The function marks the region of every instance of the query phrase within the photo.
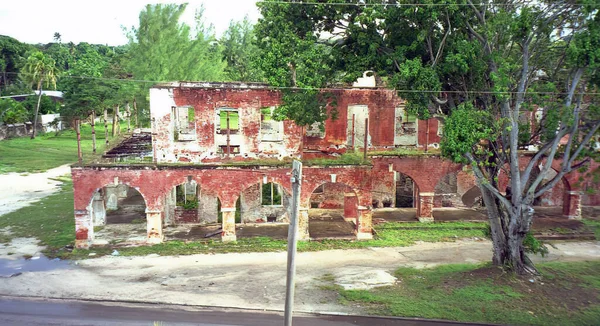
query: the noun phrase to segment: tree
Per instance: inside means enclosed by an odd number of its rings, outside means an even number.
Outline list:
[[[140,23],[138,28],[133,28],[128,32],[129,44],[127,67],[132,71],[135,78],[152,81],[195,80],[222,80],[225,65],[211,28],[205,27],[202,18],[202,9],[196,12],[196,25],[194,29],[186,24],[179,21],[187,6],[186,4],[178,5],[171,4],[167,5],[158,4],[156,5],[147,5],[140,15]]]
[[[51,84],[56,89],[56,72],[55,61],[51,58],[38,51],[34,51],[28,58],[21,72],[23,79],[28,81],[31,87],[35,85],[37,86],[38,94],[38,101],[35,112],[34,121],[31,139],[35,138],[37,122],[42,94],[42,85],[45,83],[47,87]]]
[[[598,11],[589,1],[540,1],[512,0],[495,1],[433,0],[417,5],[407,0],[367,0],[355,5],[338,5],[339,1],[325,0],[315,4],[269,1],[259,4],[263,17],[256,26],[262,66],[269,83],[275,86],[294,86],[319,88],[329,84],[353,81],[367,70],[374,70],[381,83],[395,89],[407,102],[407,110],[425,120],[435,114],[447,116],[442,143],[442,154],[458,162],[470,164],[483,194],[490,222],[494,247],[493,263],[505,266],[517,273],[536,273],[526,254],[525,242],[532,222],[534,200],[553,187],[567,173],[585,166],[596,154],[589,147],[589,141],[598,131],[600,121],[595,96],[581,94],[598,88],[600,53],[600,33]],[[519,165],[519,149],[533,143],[540,148],[525,166]],[[544,108],[544,117],[531,134],[528,116],[534,108]],[[301,110],[303,101],[316,101],[314,96],[302,99],[284,98],[285,106]],[[550,181],[544,181],[553,162],[562,159],[560,171]],[[500,188],[499,177],[508,177],[510,188],[508,195]],[[538,175],[532,171],[540,164],[544,165]],[[566,139],[566,145],[560,146],[560,139]],[[295,69],[302,63],[304,69]]]
[[[299,126],[307,126],[317,122],[324,122],[329,116],[328,104],[330,100],[329,94],[322,94],[316,88],[325,87],[335,74],[332,66],[333,60],[330,45],[321,43],[317,30],[317,25],[310,15],[319,7],[264,2],[258,4],[263,17],[255,27],[257,36],[257,44],[261,52],[258,64],[270,85],[282,88],[282,105],[275,109],[274,116],[277,120],[288,119],[294,120]]]
[[[32,48],[30,45],[22,43],[15,39],[7,36],[0,35],[0,85],[3,89],[3,94],[10,94],[6,90],[8,86],[18,81],[18,72],[21,65],[22,67],[23,56]]]
[[[28,113],[26,108],[20,103],[12,99],[8,98],[0,98],[0,122],[6,124],[23,123],[29,120]]]
[[[597,89],[594,80],[600,59],[600,17],[597,10],[569,2],[533,3],[509,0],[504,6],[482,6],[469,3],[469,13],[473,14],[472,19],[466,21],[467,31],[479,45],[483,61],[487,64],[486,75],[491,96],[480,96],[462,104],[452,113],[447,121],[442,145],[443,155],[471,165],[482,193],[489,217],[494,245],[494,263],[508,266],[517,273],[536,273],[536,269],[526,255],[524,241],[529,233],[534,212],[534,201],[559,182],[568,173],[584,166],[596,155],[590,147],[590,141],[600,128],[600,117],[593,96],[584,97],[585,89]],[[522,131],[530,126],[523,123],[530,107],[544,107],[546,119],[541,122],[540,148],[524,167],[519,161],[519,150],[523,142]],[[555,177],[545,181],[554,161],[560,159],[561,167]],[[509,178],[506,194],[502,193],[498,180],[502,172]],[[510,32],[498,37],[490,37],[508,27]],[[539,96],[538,90],[549,91],[549,96]],[[542,165],[540,173],[535,175],[537,165]],[[561,139],[566,138],[566,144],[561,147]]]
[[[230,80],[235,81],[258,82],[263,80],[263,75],[261,70],[257,67],[256,62],[259,56],[258,49],[255,43],[256,37],[251,23],[246,16],[241,22],[231,21],[220,42],[223,49],[223,58],[227,65],[225,69],[226,77]]]

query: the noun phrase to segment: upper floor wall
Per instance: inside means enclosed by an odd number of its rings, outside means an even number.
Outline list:
[[[281,93],[263,84],[227,83],[194,83],[176,82],[157,85],[150,89],[150,104],[153,134],[154,157],[156,162],[214,162],[228,157],[237,160],[257,158],[273,158],[298,157],[302,151],[309,155],[324,155],[343,152],[353,148],[364,148],[365,139],[369,150],[383,150],[403,146],[422,148],[426,146],[437,149],[441,133],[440,123],[436,118],[425,121],[419,120],[405,112],[404,103],[393,90],[377,88],[365,89],[354,88],[331,90],[337,110],[337,119],[325,121],[324,129],[317,124],[304,128],[299,127],[291,121],[275,121],[271,116],[274,109],[281,104]]]

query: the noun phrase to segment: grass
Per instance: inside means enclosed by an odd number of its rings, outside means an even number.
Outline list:
[[[445,265],[430,269],[399,268],[395,273],[400,281],[397,285],[369,290],[344,290],[338,287],[330,287],[338,292],[342,303],[364,307],[372,314],[452,320],[467,322],[478,322],[523,325],[597,325],[600,320],[600,262],[538,263],[543,278],[531,283],[528,278],[523,279],[509,274],[505,274],[498,268],[487,265]]]
[[[72,182],[66,181],[62,186],[60,191],[28,206],[4,215],[0,219],[0,229],[10,227],[10,233],[5,233],[1,239],[3,243],[9,242],[12,238],[23,237],[31,237],[39,239],[41,243],[47,247],[45,253],[51,257],[60,256],[63,251],[65,246],[73,243],[75,230],[74,221]]]
[[[388,150],[376,151],[369,151],[368,154],[369,157],[376,156],[439,156],[442,152],[438,149],[429,148],[427,152],[414,148],[409,148],[399,147],[392,149]]]
[[[66,130],[57,135],[53,132],[40,135],[33,140],[28,137],[22,137],[5,140],[0,142],[0,173],[14,172],[25,173],[41,172],[61,165],[75,163],[77,160],[77,149],[76,134],[74,130]],[[84,124],[81,129],[82,149],[84,160],[92,159],[92,141],[91,128],[88,124]],[[97,153],[101,153],[105,150],[104,124],[96,124],[97,149]],[[126,132],[126,124],[121,127],[122,132]]]
[[[600,240],[600,222],[599,220],[583,219],[582,222],[587,226],[594,230],[596,240]]]
[[[0,233],[0,242],[5,243],[16,237],[34,237],[41,240],[41,244],[47,246],[45,254],[50,257],[73,258],[86,258],[91,251],[97,253],[97,257],[111,253],[113,246],[88,250],[66,250],[65,246],[73,244],[75,235],[72,182],[61,178],[64,182],[60,191],[28,206],[2,216],[0,220],[0,229],[9,228],[11,233]],[[456,222],[423,224],[419,223],[400,223],[391,222],[374,226],[376,233],[376,239],[365,241],[331,240],[299,242],[298,251],[317,251],[333,249],[343,249],[377,247],[410,246],[417,241],[437,242],[442,241],[452,241],[462,238],[477,237],[486,238],[486,223]],[[120,254],[126,256],[145,255],[154,253],[161,255],[184,255],[204,253],[253,252],[263,252],[286,251],[287,241],[278,240],[267,237],[257,237],[253,238],[244,238],[232,243],[223,243],[219,240],[195,241],[171,241],[151,246],[127,247],[119,247]]]
[[[445,241],[454,241],[461,238],[474,237],[485,237],[486,228],[484,223],[436,223],[424,225],[417,222],[415,223],[391,223],[375,226],[378,235],[376,239],[365,241],[330,240],[298,242],[298,252],[317,251],[339,249],[356,249],[370,247],[384,247],[407,246],[411,245],[418,241],[436,242]],[[242,238],[235,242],[224,243],[219,240],[193,241],[169,241],[159,244],[150,246],[124,247],[118,248],[120,255],[125,256],[138,256],[152,254],[158,254],[163,256],[201,254],[209,253],[272,252],[285,251],[287,247],[287,241],[274,239],[267,237],[254,237],[252,238]],[[99,248],[95,247],[89,250],[75,250],[71,253],[62,257],[77,258],[87,258],[90,252],[96,253],[96,257],[108,254],[114,249],[110,247]],[[424,227],[416,228],[416,224]]]

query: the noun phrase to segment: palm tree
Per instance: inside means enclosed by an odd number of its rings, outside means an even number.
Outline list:
[[[31,139],[35,138],[38,116],[42,93],[42,86],[45,81],[47,87],[51,84],[55,90],[56,86],[56,77],[57,71],[55,65],[55,61],[51,58],[45,55],[41,51],[36,51],[29,56],[22,71],[23,77],[24,80],[28,81],[30,86],[37,84],[38,93],[38,99],[34,119],[34,121]]]

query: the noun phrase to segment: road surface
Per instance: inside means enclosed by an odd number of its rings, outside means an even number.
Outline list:
[[[147,305],[120,303],[107,303],[55,300],[33,300],[4,297],[0,297],[0,325],[78,325],[209,325],[220,325],[279,326],[283,324],[283,314],[278,312],[255,311],[234,309],[210,308],[197,308],[157,305]],[[321,325],[326,326],[348,326],[352,325],[385,326],[399,325],[414,326],[447,326],[464,324],[454,322],[376,317],[301,314],[294,317],[293,322],[295,326]]]

